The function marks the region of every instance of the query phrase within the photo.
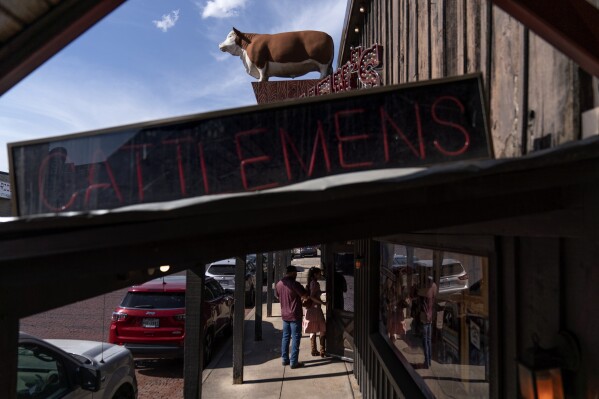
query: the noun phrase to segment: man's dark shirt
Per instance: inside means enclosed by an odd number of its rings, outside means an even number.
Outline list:
[[[301,297],[309,294],[304,288],[304,287],[293,278],[289,276],[284,276],[276,285],[276,292],[280,302],[282,319],[285,321],[297,321],[302,320],[303,315]]]

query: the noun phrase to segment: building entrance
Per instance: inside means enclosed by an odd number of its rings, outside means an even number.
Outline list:
[[[354,356],[354,254],[352,241],[345,243],[335,243],[324,245],[323,262],[325,266],[328,284],[327,285],[327,347],[330,355],[353,362]]]

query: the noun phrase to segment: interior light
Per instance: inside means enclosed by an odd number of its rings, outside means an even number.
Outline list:
[[[359,33],[360,31],[359,27],[357,25],[354,30],[356,32],[354,33]]]
[[[169,271],[170,267],[169,265],[164,265],[159,267],[159,270],[164,273],[168,271]]]

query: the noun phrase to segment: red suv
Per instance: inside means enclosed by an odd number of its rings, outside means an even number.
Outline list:
[[[186,280],[185,276],[166,276],[166,277],[152,280],[141,285],[131,287],[119,306],[112,314],[108,342],[124,346],[131,351],[135,358],[182,358],[185,332],[185,298]],[[233,298],[227,294],[216,280],[208,277],[205,279],[204,302],[202,310],[204,336],[204,366],[211,360],[214,339],[218,334],[231,332],[233,325]]]

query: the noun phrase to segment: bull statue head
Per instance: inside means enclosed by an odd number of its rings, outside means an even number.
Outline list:
[[[294,78],[313,71],[320,72],[321,79],[332,73],[332,66],[334,46],[332,38],[328,34],[318,31],[302,31],[271,34],[243,33],[234,27],[223,42],[219,44],[220,50],[241,58],[247,73],[261,81],[267,81],[270,76]]]

